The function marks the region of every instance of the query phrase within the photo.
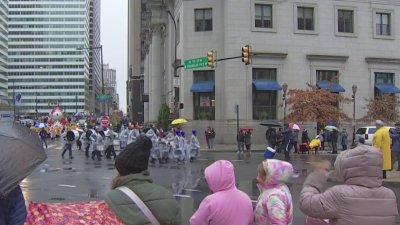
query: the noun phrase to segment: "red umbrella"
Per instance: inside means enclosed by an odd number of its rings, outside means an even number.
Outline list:
[[[297,130],[302,130],[302,129],[301,125],[296,124],[294,123],[290,123],[289,126],[290,129]]]
[[[254,129],[250,127],[244,127],[239,129],[242,131],[251,131]]]

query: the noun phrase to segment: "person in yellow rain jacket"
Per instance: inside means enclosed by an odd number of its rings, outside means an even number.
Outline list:
[[[377,130],[374,135],[373,138],[372,142],[372,146],[378,148],[382,152],[383,158],[383,163],[382,167],[383,173],[383,178],[386,178],[386,172],[387,170],[391,170],[391,140],[389,132],[389,129],[386,127],[384,127],[384,122],[381,120],[376,120],[375,125],[376,123]]]
[[[318,150],[321,146],[321,141],[319,135],[314,139],[312,140],[311,141],[309,145],[310,149],[315,151],[314,152],[316,155],[318,151]]]

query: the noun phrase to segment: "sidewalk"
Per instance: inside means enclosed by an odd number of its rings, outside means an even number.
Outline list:
[[[201,148],[200,150],[204,152],[225,152],[227,153],[232,152],[236,152],[237,150],[237,146],[232,144],[216,144],[213,149]],[[387,179],[383,179],[383,182],[385,186],[389,185],[398,185],[399,182],[400,184],[400,171],[392,170],[394,171],[387,171]],[[266,144],[255,144],[250,146],[253,152],[264,152],[267,146]],[[332,154],[328,152],[330,152],[326,146],[324,151],[319,151],[319,155],[323,155],[336,157],[337,156]],[[293,156],[298,155],[302,155],[302,154],[297,154],[293,153],[295,149],[292,149],[291,153]],[[310,151],[310,155],[314,155],[314,153]],[[341,153],[340,149],[338,152]],[[307,155],[308,154],[304,154],[303,155]]]

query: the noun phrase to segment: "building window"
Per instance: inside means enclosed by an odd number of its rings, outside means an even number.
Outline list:
[[[298,30],[314,30],[314,8],[312,7],[297,7],[297,22]]]
[[[193,86],[201,84],[201,88],[196,90],[192,90],[193,96],[194,120],[215,120],[215,91],[214,87],[215,77],[215,70],[205,70],[203,71],[193,71]]]
[[[339,9],[338,12],[338,32],[347,33],[354,33],[354,11],[352,10]]]
[[[257,90],[253,84],[252,96],[253,110],[253,119],[255,120],[272,119],[276,119],[277,115],[277,90]],[[276,83],[277,72],[276,68],[253,68],[252,73],[252,77],[253,81],[258,80],[262,80],[275,81]]]
[[[336,83],[338,82],[337,77],[338,79],[338,71],[334,70],[318,70],[316,71],[317,75],[317,81],[327,81],[332,83]]]
[[[212,31],[212,9],[210,8],[206,9],[195,9],[195,30],[196,32],[203,31]]]
[[[386,73],[376,72],[375,75],[375,84],[394,84],[394,73]]]
[[[273,28],[272,5],[260,4],[255,4],[255,27],[258,28]]]
[[[384,35],[391,36],[390,13],[377,12],[375,15],[376,17],[376,34],[379,35]]]

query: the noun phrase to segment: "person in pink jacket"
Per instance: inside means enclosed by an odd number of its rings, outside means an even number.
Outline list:
[[[234,167],[232,163],[226,160],[218,160],[205,169],[205,178],[209,188],[211,190],[212,194],[206,197],[201,203],[198,209],[190,219],[190,225],[251,225],[253,222],[253,210],[251,201],[248,195],[236,188],[235,181]]]
[[[392,190],[382,186],[382,172],[383,156],[379,149],[369,146],[361,144],[356,148],[342,152],[337,158],[335,162],[335,170],[338,177],[344,184],[334,186],[325,191],[323,191],[328,175],[328,171],[331,164],[327,161],[323,161],[317,164],[314,172],[309,175],[305,181],[300,197],[300,208],[303,213],[314,218],[329,219],[331,225],[394,225],[398,215],[397,200],[395,195]]]
[[[293,212],[292,197],[288,187],[284,184],[289,181],[293,176],[293,166],[289,163],[284,161],[273,159],[267,159],[260,164],[258,168],[257,185],[261,193],[259,197],[254,211],[255,221],[254,225],[291,225],[293,220]]]

